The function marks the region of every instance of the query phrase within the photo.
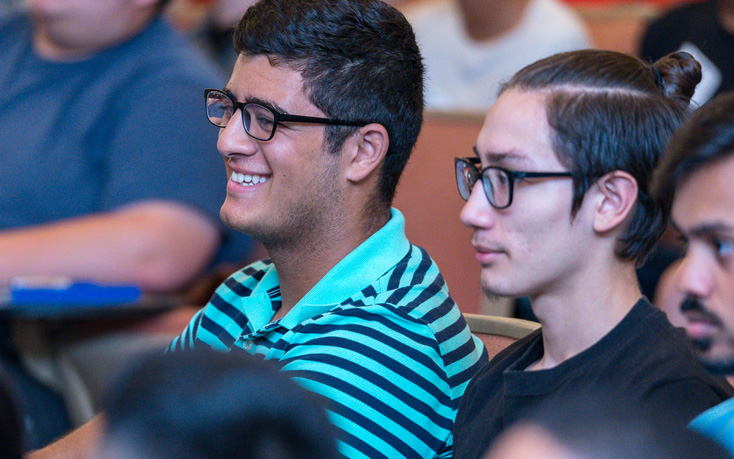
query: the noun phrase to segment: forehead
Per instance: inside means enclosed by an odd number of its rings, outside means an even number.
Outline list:
[[[291,113],[305,114],[312,113],[315,108],[308,100],[305,94],[302,76],[299,72],[285,65],[272,66],[266,55],[252,56],[240,55],[235,64],[232,74],[226,87],[238,100],[243,102],[254,99],[268,102],[275,106]]]
[[[544,93],[536,91],[525,91],[510,89],[503,93],[492,106],[488,112],[481,131],[477,139],[476,148],[484,164],[492,164],[512,168],[522,168],[529,167],[558,169],[561,165],[551,147],[550,128],[547,121],[545,106],[546,98]]]
[[[693,173],[678,186],[673,203],[672,217],[677,226],[685,232],[692,228],[717,222],[734,227],[734,153],[728,157],[705,166]]]

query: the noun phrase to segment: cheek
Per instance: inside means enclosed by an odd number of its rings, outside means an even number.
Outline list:
[[[546,206],[544,207],[539,205],[531,208],[525,209],[520,213],[523,217],[514,224],[512,232],[522,236],[525,240],[527,246],[536,246],[536,248],[551,247],[569,239],[572,229],[570,225],[570,219],[567,208],[559,206]]]
[[[718,278],[717,285],[719,286],[720,294],[716,300],[716,305],[717,311],[730,333],[734,335],[734,273],[730,272],[725,272]]]

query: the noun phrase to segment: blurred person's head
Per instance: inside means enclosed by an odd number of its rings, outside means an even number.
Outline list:
[[[611,51],[581,50],[554,55],[523,68],[502,86],[499,97],[488,113],[476,143],[477,158],[468,159],[474,166],[457,163],[457,177],[462,194],[469,199],[461,214],[462,223],[474,230],[473,241],[482,270],[482,283],[487,293],[505,296],[537,296],[552,289],[574,284],[574,274],[586,272],[589,264],[614,263],[631,266],[644,260],[666,227],[667,210],[649,197],[648,183],[666,142],[688,112],[689,100],[701,76],[699,63],[686,53],[674,53],[651,65],[631,56]],[[483,185],[471,190],[474,180]],[[480,177],[478,163],[484,168]]]
[[[615,396],[609,394],[590,396],[581,394],[576,397],[549,400],[524,416],[500,435],[485,454],[484,459],[688,459],[724,459],[730,457],[726,451],[712,441],[680,425],[675,425],[640,411],[621,395]]]
[[[320,398],[297,385],[280,372],[276,364],[242,352],[220,353],[207,348],[166,354],[158,352],[145,354],[111,387],[104,404],[106,423],[99,457],[111,459],[213,459],[240,457],[256,459],[325,459],[337,457],[333,432]]]
[[[274,234],[283,239],[321,233],[339,219],[352,218],[386,220],[397,183],[415,143],[422,123],[423,103],[423,67],[419,50],[411,26],[398,10],[378,0],[261,0],[247,10],[234,32],[235,49],[239,56],[226,90],[228,97],[236,102],[259,104],[258,112],[229,109],[220,136],[218,147],[225,159],[230,177],[234,171],[241,187],[231,185],[221,216],[229,225],[265,241]],[[268,122],[276,127],[270,136],[253,136],[250,129],[243,129],[243,121],[257,120],[264,111],[320,118],[322,122],[272,121],[272,113]],[[268,219],[256,217],[259,212],[268,212]]]
[[[655,181],[656,196],[666,206],[672,205],[672,223],[687,243],[685,256],[677,269],[673,285],[683,299],[679,306],[685,318],[686,331],[704,361],[714,370],[734,375],[734,92],[719,96],[700,108],[676,133],[671,140],[665,158],[656,172]]]
[[[72,60],[84,58],[92,54],[117,45],[133,37],[158,15],[170,0],[27,0],[27,7],[34,25],[33,41],[35,50],[44,57],[53,60]]]

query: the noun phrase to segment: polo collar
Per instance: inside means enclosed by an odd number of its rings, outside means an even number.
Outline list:
[[[405,221],[401,212],[392,207],[390,220],[379,230],[367,239],[332,268],[294,307],[280,322],[281,326],[290,329],[315,316],[327,312],[370,285],[400,262],[410,251],[410,243],[405,235]]]

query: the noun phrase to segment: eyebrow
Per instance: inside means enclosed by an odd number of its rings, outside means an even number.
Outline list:
[[[720,221],[715,221],[713,222],[700,224],[692,228],[689,232],[691,235],[698,236],[704,236],[716,233],[725,233],[729,232],[734,233],[734,226]],[[677,223],[671,220],[670,224],[675,229],[682,234],[686,234]]]
[[[275,102],[262,99],[255,97],[246,97],[242,103],[253,103],[265,106],[280,114],[284,114],[288,112],[280,106]],[[239,101],[227,86],[225,86],[222,91],[229,95],[233,99],[236,101]]]
[[[523,165],[532,165],[533,163],[526,156],[510,151],[506,152],[487,152],[484,156],[488,162],[501,165],[506,165],[509,163],[519,163]],[[482,157],[478,151],[477,146],[472,146],[473,150],[476,156],[481,159]]]

